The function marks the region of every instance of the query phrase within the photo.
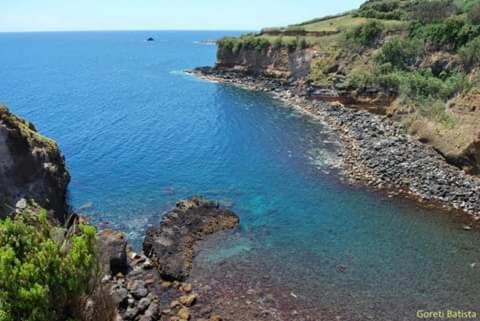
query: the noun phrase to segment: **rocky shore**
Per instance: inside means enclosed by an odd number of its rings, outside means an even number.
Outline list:
[[[464,229],[469,229],[480,220],[480,179],[466,174],[458,168],[448,164],[442,156],[430,146],[425,145],[405,134],[399,124],[393,122],[387,117],[362,110],[345,107],[343,104],[314,99],[305,85],[300,83],[281,79],[250,75],[240,72],[207,67],[201,67],[190,72],[195,75],[206,79],[230,84],[251,90],[266,92],[283,101],[295,108],[329,125],[339,136],[343,144],[338,152],[342,159],[341,170],[345,178],[355,182],[365,183],[370,186],[412,196],[423,202],[427,202],[447,208],[459,210],[466,214],[469,222]]]
[[[144,244],[145,254],[134,252],[129,246],[126,237],[120,232],[107,229],[98,233],[99,250],[104,276],[102,282],[108,289],[113,302],[117,321],[150,321],[159,320],[182,321],[192,320],[207,321],[222,321],[221,317],[213,312],[212,308],[203,298],[198,296],[191,284],[185,282],[190,270],[195,251],[194,244],[208,235],[238,226],[239,218],[233,212],[221,208],[217,203],[198,198],[178,202],[175,208],[165,214],[159,226],[150,229],[147,233]]]

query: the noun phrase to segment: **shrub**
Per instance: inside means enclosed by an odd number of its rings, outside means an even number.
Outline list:
[[[429,70],[423,70],[416,72],[399,71],[401,70],[386,74],[380,75],[377,80],[383,87],[396,90],[401,94],[407,97],[418,99],[431,98],[436,99],[447,100],[467,87],[468,81],[464,73],[458,72],[452,74],[443,79],[438,78],[433,76]]]
[[[455,3],[455,4],[457,7],[460,14],[467,13],[475,6],[480,3],[480,1],[478,0],[456,0]]]
[[[348,74],[346,79],[347,85],[351,86],[355,88],[363,88],[376,85],[377,78],[374,71],[365,66],[366,67],[359,67],[355,68]]]
[[[283,46],[287,48],[289,51],[293,51],[297,48],[298,44],[298,38],[285,38],[283,42]]]
[[[303,37],[302,37],[297,40],[297,49],[303,49],[307,48],[308,44],[305,38]]]
[[[471,23],[476,25],[480,24],[480,3],[478,3],[472,7],[468,12],[468,18]]]
[[[380,51],[375,58],[377,63],[381,65],[388,64],[394,68],[405,70],[415,65],[418,58],[422,56],[422,51],[423,45],[420,41],[416,40],[412,40],[404,39],[397,37],[385,43]]]
[[[395,20],[405,20],[408,16],[408,12],[410,4],[397,0],[389,0],[385,1],[369,1],[362,5],[355,15],[361,17],[378,19]]]
[[[406,13],[402,10],[398,9],[392,10],[394,11],[384,12],[378,11],[371,9],[367,9],[365,10],[360,12],[357,16],[374,19],[387,20],[404,20],[406,17]]]
[[[448,113],[446,104],[442,100],[427,98],[416,102],[417,108],[422,116],[428,119],[438,123],[442,123],[444,125],[448,128],[454,128],[457,122],[457,120],[449,113]]]
[[[282,47],[283,43],[283,39],[282,37],[278,37],[274,39],[272,46],[275,49],[280,49]]]
[[[424,40],[438,49],[455,50],[459,48],[480,35],[480,26],[467,23],[466,19],[459,17],[451,17],[441,22],[427,25],[413,24],[410,29],[410,37]]]
[[[90,226],[80,226],[80,232],[70,239],[62,240],[64,234],[63,230],[50,225],[46,220],[46,214],[44,210],[40,210],[39,215],[27,211],[14,218],[8,218],[0,223],[0,321],[45,321],[64,320],[71,316],[67,315],[69,304],[88,290],[92,276],[96,271],[95,246],[95,229]]]
[[[456,14],[457,10],[455,5],[452,0],[434,0],[432,1],[420,1],[416,6],[414,13],[414,18],[425,24],[434,22],[438,22],[452,15]]]
[[[347,40],[352,40],[357,43],[363,46],[373,46],[378,39],[381,35],[383,30],[384,25],[374,20],[366,23],[353,29],[350,33],[347,34]]]
[[[477,37],[459,50],[459,55],[462,62],[466,69],[469,69],[479,64],[480,64],[480,37]]]

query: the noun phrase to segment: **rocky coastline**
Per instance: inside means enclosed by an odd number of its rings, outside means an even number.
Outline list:
[[[338,153],[342,161],[340,168],[343,177],[353,183],[360,183],[395,194],[401,194],[415,199],[421,202],[455,211],[465,217],[467,222],[464,228],[468,230],[479,225],[480,217],[480,178],[468,175],[453,165],[448,164],[443,156],[431,147],[423,144],[406,134],[398,123],[394,122],[385,116],[354,108],[345,107],[342,103],[314,99],[309,93],[308,86],[301,82],[250,74],[229,69],[210,67],[201,67],[187,72],[207,80],[229,84],[250,90],[265,92],[306,114],[326,124],[337,133],[342,143]]]
[[[181,321],[193,320],[214,321],[222,321],[221,317],[215,313],[205,298],[201,298],[194,290],[191,284],[185,282],[189,274],[194,256],[198,251],[196,243],[217,232],[236,228],[240,222],[238,216],[230,210],[222,208],[218,203],[194,197],[187,200],[179,201],[174,208],[163,215],[161,222],[148,230],[144,245],[145,254],[135,252],[122,232],[110,229],[98,229],[96,236],[97,241],[95,254],[99,269],[92,272],[92,292],[78,298],[74,308],[83,320],[150,321],[160,320]],[[45,209],[55,231],[55,241],[64,242],[81,231],[81,225],[90,225],[87,218],[69,210],[66,194],[70,178],[63,155],[54,141],[38,133],[34,125],[9,112],[8,108],[0,106],[0,183],[0,219],[15,216],[25,212],[37,213],[39,208]]]
[[[117,321],[152,321],[156,320],[185,321],[190,320],[221,321],[222,317],[214,313],[212,307],[208,305],[208,301],[198,295],[190,283],[185,282],[190,270],[193,258],[195,254],[194,244],[207,236],[220,231],[234,228],[239,225],[239,217],[231,211],[220,207],[217,203],[195,197],[188,200],[179,201],[174,209],[165,213],[159,226],[153,227],[147,232],[144,244],[145,254],[136,252],[128,245],[128,241],[123,233],[108,229],[100,231],[98,235],[99,250],[104,276],[102,282],[108,289],[113,302]]]

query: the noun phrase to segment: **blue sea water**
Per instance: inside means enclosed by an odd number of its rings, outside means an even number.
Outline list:
[[[281,276],[281,283],[302,297],[314,297],[319,309],[329,309],[341,315],[345,311],[361,320],[372,316],[377,320],[414,320],[416,309],[456,309],[479,310],[480,259],[479,234],[462,231],[460,224],[440,211],[421,208],[410,201],[388,198],[384,194],[346,185],[334,173],[336,139],[324,126],[297,113],[266,95],[197,79],[182,73],[185,69],[214,63],[216,47],[199,42],[238,32],[79,32],[75,33],[22,33],[0,34],[0,100],[14,112],[35,123],[38,129],[58,142],[65,155],[71,175],[70,198],[72,204],[97,222],[106,222],[125,231],[139,248],[146,226],[158,223],[163,211],[174,205],[176,200],[193,195],[201,195],[221,201],[241,215],[241,231],[202,257],[202,264],[214,265],[220,261],[238,261],[240,271],[253,273],[250,267],[242,270],[241,262],[261,261],[264,272]],[[144,42],[149,35],[155,37],[155,42]]]

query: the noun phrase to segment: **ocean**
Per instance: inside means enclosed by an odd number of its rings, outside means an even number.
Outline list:
[[[417,310],[478,309],[480,275],[479,234],[464,231],[457,219],[442,211],[423,208],[408,200],[389,197],[383,193],[344,183],[336,172],[338,139],[324,125],[314,121],[266,95],[198,79],[183,72],[187,68],[214,64],[216,47],[202,42],[239,32],[144,32],[0,33],[0,99],[13,112],[33,122],[41,132],[56,140],[64,153],[72,179],[69,192],[70,204],[95,222],[124,230],[136,248],[140,249],[145,228],[159,222],[164,211],[174,206],[176,200],[195,195],[217,200],[237,212],[241,220],[241,229],[226,236],[221,242],[215,242],[199,254],[193,276],[227,299],[235,299],[235,292],[262,289],[274,298],[270,304],[278,313],[280,320],[301,320],[288,314],[307,315],[318,321],[321,315],[331,315],[344,320],[415,320]],[[204,277],[202,272],[217,271],[214,276]],[[156,39],[153,43],[144,40],[151,36]],[[229,279],[224,281],[227,266]]]

